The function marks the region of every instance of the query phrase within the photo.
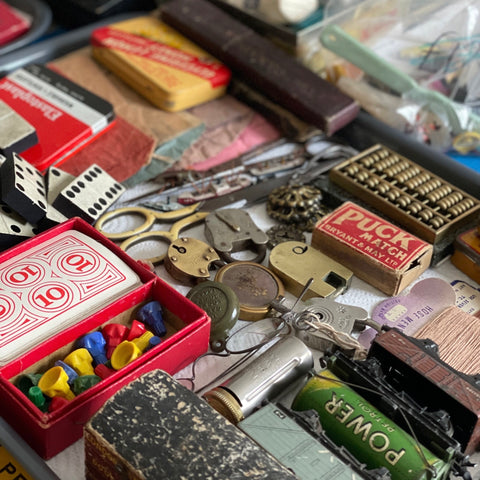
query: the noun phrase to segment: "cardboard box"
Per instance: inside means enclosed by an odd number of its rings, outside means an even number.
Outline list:
[[[138,274],[142,282],[139,287],[119,298],[113,299],[110,304],[52,337],[0,368],[0,410],[2,415],[39,455],[47,460],[83,436],[84,425],[112,394],[145,372],[160,368],[172,374],[183,368],[208,349],[210,319],[204,312],[165,282],[143,267],[87,223],[78,218],[74,218],[0,254],[0,263],[27,248],[68,229],[78,230],[98,241],[114,252]],[[74,342],[84,334],[97,330],[106,323],[130,323],[137,307],[150,300],[158,300],[162,306],[168,333],[161,343],[110,376],[79,395],[62,407],[51,413],[42,413],[14,384],[17,376],[26,373],[42,372],[52,366],[56,360],[62,360],[74,347]]]
[[[87,480],[121,480],[176,479],[193,480],[234,479],[293,480],[297,477],[200,397],[176,381],[163,371],[158,370],[144,375],[124,388],[107,401],[100,411],[95,414],[85,427],[85,472]],[[130,418],[124,414],[125,410],[131,412]]]
[[[316,248],[353,271],[355,275],[388,295],[395,295],[399,293],[429,267],[433,251],[433,247],[429,244],[352,202],[346,202],[330,214],[322,218],[316,225],[312,235],[312,246]]]

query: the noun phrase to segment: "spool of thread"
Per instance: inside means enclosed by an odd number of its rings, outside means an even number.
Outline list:
[[[477,354],[480,350],[480,319],[465,312],[455,306],[451,306],[446,309],[427,323],[413,335],[416,338],[433,340],[438,346],[440,359],[457,371],[470,375],[474,375],[480,373],[480,355]]]

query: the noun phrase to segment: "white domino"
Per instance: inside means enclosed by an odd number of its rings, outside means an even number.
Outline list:
[[[67,217],[72,217],[77,216],[92,224],[112,205],[126,189],[95,163],[64,188],[57,196],[53,202],[53,206],[64,215]]]

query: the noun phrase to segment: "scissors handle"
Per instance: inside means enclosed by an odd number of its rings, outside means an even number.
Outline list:
[[[136,234],[125,240],[120,244],[120,248],[126,252],[131,246],[150,240],[163,240],[170,244],[178,238],[181,230],[202,220],[210,213],[208,212],[197,212],[189,216],[181,219],[174,223],[169,231],[146,231]],[[155,265],[161,263],[166,257],[167,253],[162,254],[151,258],[142,259]]]
[[[147,231],[154,223],[157,220],[173,221],[189,215],[199,207],[200,203],[196,203],[180,209],[166,212],[157,212],[148,208],[140,207],[124,207],[106,213],[99,218],[94,227],[101,233],[109,239],[118,241],[127,239]],[[131,230],[110,233],[105,231],[103,226],[115,218],[129,215],[134,215],[142,217],[145,219],[141,225]]]

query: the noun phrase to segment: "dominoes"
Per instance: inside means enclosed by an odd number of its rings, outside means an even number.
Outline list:
[[[19,153],[38,143],[38,139],[35,128],[13,109],[4,102],[0,100],[0,122],[1,126],[0,133],[0,153],[6,154],[15,152]]]
[[[35,224],[39,222],[46,214],[47,210],[47,201],[44,177],[41,172],[34,167],[16,153],[9,153],[0,167],[1,195],[1,200],[30,223]]]
[[[18,215],[8,206],[4,204],[0,204],[0,250],[6,249],[28,238],[33,237],[36,232],[33,226]]]
[[[79,216],[89,223],[93,224],[108,207],[117,200],[120,195],[125,191],[125,188],[101,168],[98,165],[94,164],[86,170],[72,181],[58,194],[53,202],[53,207],[67,217]]]

